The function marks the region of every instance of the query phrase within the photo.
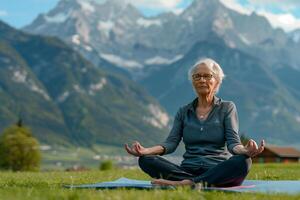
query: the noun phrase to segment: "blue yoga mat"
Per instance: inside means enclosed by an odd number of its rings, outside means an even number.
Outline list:
[[[207,188],[205,189],[209,190],[220,190],[224,191],[241,192],[251,192],[272,193],[279,193],[296,194],[300,194],[300,181],[282,180],[275,181],[257,180],[245,180],[241,186],[224,188],[213,188],[215,187]]]
[[[118,179],[114,181],[108,182],[102,182],[93,184],[73,185],[64,185],[64,187],[69,188],[85,188],[104,189],[108,189],[123,188],[127,188],[146,189],[175,189],[175,187],[171,186],[159,186],[151,184],[151,181],[147,181],[141,180],[130,179],[122,177],[123,178]]]
[[[276,181],[254,180],[245,180],[241,186],[223,188],[217,187],[212,187],[204,188],[204,190],[216,190],[234,192],[251,192],[274,193],[300,194],[300,181],[292,181],[284,180]],[[104,182],[92,184],[74,185],[66,185],[63,187],[70,188],[81,188],[102,189],[128,188],[145,189],[175,189],[175,186],[160,186],[152,185],[150,181],[129,179],[122,177],[122,178],[109,182]]]

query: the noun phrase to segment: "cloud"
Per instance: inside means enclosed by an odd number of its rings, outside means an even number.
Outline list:
[[[298,28],[300,28],[300,18],[295,17],[291,12],[299,9],[300,13],[300,0],[286,0],[283,2],[280,0],[263,0],[265,1],[257,0],[249,0],[242,5],[236,0],[220,0],[225,6],[236,11],[240,13],[249,15],[251,12],[255,11],[258,15],[266,17],[270,23],[274,28],[281,28],[288,32]]]
[[[236,0],[220,0],[220,2],[228,8],[229,8],[243,14],[247,14],[249,15],[252,11],[248,8],[245,7],[238,3],[237,2]]]
[[[170,12],[170,11],[176,14],[180,14],[187,6],[191,2],[194,0],[112,0],[111,1],[115,1],[116,3],[120,2],[122,5],[125,1],[125,3],[129,3],[137,8],[147,15],[150,13],[151,16],[154,15],[164,12]],[[99,3],[102,3],[106,1],[110,1],[110,0],[91,0],[91,1],[95,1]]]
[[[0,10],[0,17],[7,16],[8,14],[8,12],[4,10]]]
[[[295,9],[299,9],[300,7],[300,1],[298,0],[283,0],[285,1],[279,0],[248,0],[248,2],[252,5],[262,7],[268,7],[272,6],[273,7],[277,7],[284,11],[290,11]]]
[[[172,10],[177,8],[183,0],[125,0],[128,2],[136,6],[140,7],[144,7],[152,9]]]
[[[259,11],[258,14],[262,16],[266,17],[273,27],[277,28],[281,28],[288,32],[293,30],[296,29],[300,28],[300,19],[296,17],[289,13],[281,14],[275,14],[268,12],[263,11]]]

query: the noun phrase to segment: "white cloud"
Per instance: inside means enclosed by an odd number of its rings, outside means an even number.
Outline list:
[[[159,12],[166,11],[171,11],[177,14],[183,11],[182,10],[180,7],[180,3],[181,3],[187,0],[105,0],[107,1],[113,1],[117,3],[120,2],[122,5],[125,1],[125,3],[129,3],[140,9],[147,9],[161,11]],[[95,1],[99,3],[102,3],[106,1],[104,0],[94,0]]]
[[[235,10],[243,12],[248,12],[249,8],[253,9],[256,8],[268,8],[272,7],[273,8],[277,8],[280,10],[285,11],[289,11],[300,8],[300,1],[298,0],[283,0],[285,1],[279,0],[246,0],[249,2],[244,6],[240,5],[237,0],[220,0],[222,3],[228,7],[232,8]]]
[[[126,0],[127,2],[133,4],[131,5],[135,5],[139,7],[145,7],[153,9],[163,9],[170,10],[178,8],[176,7],[184,0],[137,0]]]
[[[244,5],[244,6],[238,3],[237,0],[220,0],[225,6],[236,11],[240,13],[249,15],[251,12],[255,11],[258,15],[266,17],[270,23],[274,28],[281,28],[288,32],[298,28],[300,28],[300,18],[296,18],[291,12],[292,10],[299,9],[300,7],[300,1],[292,0],[287,0],[283,2],[279,0],[263,0],[265,1],[257,0],[248,0],[249,4]],[[282,13],[273,13],[270,8],[271,4],[273,8],[277,8],[279,11],[280,9]]]
[[[263,11],[258,11],[258,14],[263,16],[266,17],[273,27],[278,28],[278,27],[283,29],[288,32],[289,31],[300,28],[300,19],[296,18],[296,17],[289,13],[283,14],[274,14],[269,12]]]
[[[277,7],[284,11],[290,11],[294,9],[299,9],[300,5],[300,1],[298,0],[283,0],[285,1],[279,0],[248,0],[251,5],[262,7],[267,7],[271,5],[273,6],[271,7]]]
[[[125,0],[129,3],[142,10],[145,9],[155,10],[161,12],[172,12],[176,15],[177,15],[181,14],[184,10],[184,8],[180,7],[180,3],[185,1],[187,0],[137,0]]]
[[[8,12],[4,10],[0,10],[0,17],[7,16],[8,14]]]
[[[220,2],[226,6],[226,7],[236,11],[243,14],[247,14],[249,15],[252,11],[248,8],[244,7],[238,3],[237,2],[236,0],[220,0]]]

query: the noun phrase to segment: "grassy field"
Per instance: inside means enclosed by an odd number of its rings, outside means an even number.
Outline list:
[[[249,199],[273,199],[277,200],[288,199],[300,199],[300,195],[272,194],[248,194],[216,192],[208,192],[191,190],[189,187],[182,187],[172,191],[164,190],[137,190],[133,189],[105,190],[83,189],[65,189],[61,186],[64,184],[77,184],[92,183],[104,181],[110,181],[122,177],[137,179],[150,180],[150,178],[137,169],[132,170],[114,169],[115,170],[101,171],[71,172],[20,172],[16,173],[10,172],[0,172],[0,199],[31,199],[29,200],[39,199],[112,199],[120,200],[127,199],[147,199],[151,200],[155,199],[159,200],[164,199],[200,199],[216,199],[220,200],[224,199],[236,199],[240,200]],[[257,164],[253,166],[248,178],[249,179],[280,180],[300,180],[300,164]]]

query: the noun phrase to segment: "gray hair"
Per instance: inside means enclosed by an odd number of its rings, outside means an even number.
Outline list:
[[[222,69],[218,63],[212,59],[208,58],[203,58],[205,59],[201,59],[194,64],[189,70],[188,73],[188,77],[190,81],[192,81],[192,77],[194,73],[195,74],[199,66],[203,64],[207,66],[210,70],[212,73],[214,77],[218,82],[218,85],[216,90],[215,93],[217,93],[222,83],[222,81],[225,77],[225,74],[224,74]]]

